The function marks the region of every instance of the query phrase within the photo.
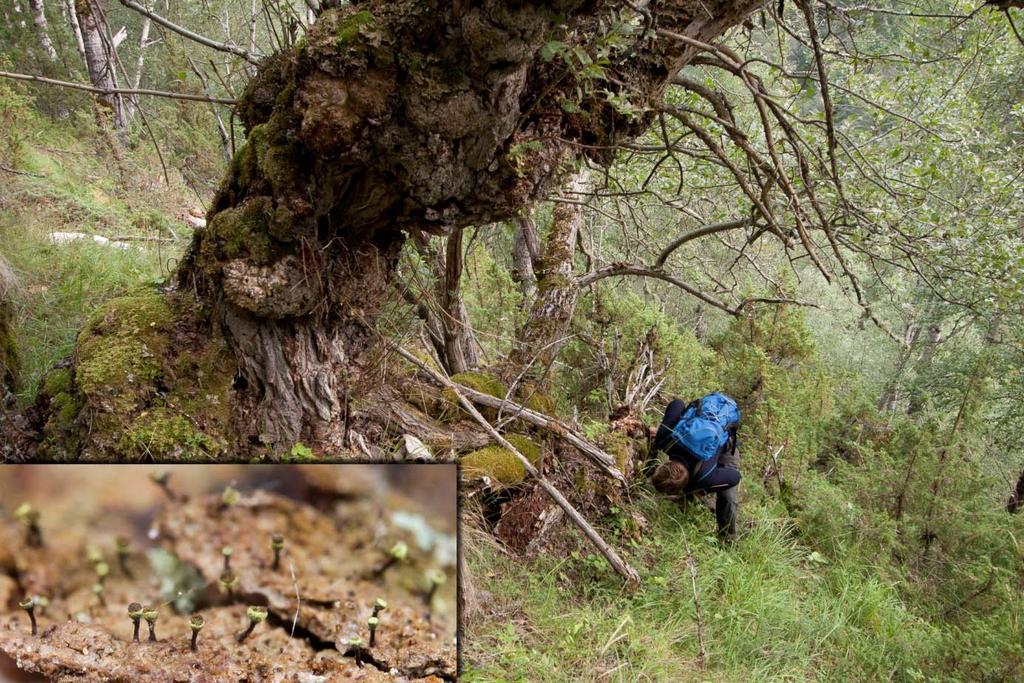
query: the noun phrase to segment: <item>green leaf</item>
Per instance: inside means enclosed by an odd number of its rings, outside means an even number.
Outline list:
[[[561,52],[567,47],[565,43],[555,40],[546,44],[541,48],[539,53],[542,60],[546,62],[550,62]]]
[[[808,561],[818,564],[828,564],[829,561],[824,555],[817,551],[813,551],[808,557]]]

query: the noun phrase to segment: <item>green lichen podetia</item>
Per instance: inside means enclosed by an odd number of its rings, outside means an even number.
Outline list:
[[[526,476],[526,469],[519,459],[509,450],[498,445],[491,445],[468,454],[462,458],[463,472],[470,478],[488,477],[492,482],[506,486],[520,484]],[[504,437],[533,465],[537,467],[543,454],[542,448],[528,437],[520,434],[511,434]]]

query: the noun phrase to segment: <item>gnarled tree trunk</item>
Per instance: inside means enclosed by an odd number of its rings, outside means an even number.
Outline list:
[[[392,294],[390,285],[402,245],[409,236],[447,233],[469,225],[486,225],[516,216],[561,180],[581,149],[603,163],[611,160],[616,144],[644,132],[652,118],[621,112],[600,89],[617,90],[644,112],[660,99],[673,76],[694,54],[687,41],[644,35],[609,68],[610,77],[599,90],[577,81],[577,74],[560,60],[543,60],[540,48],[555,40],[585,49],[596,43],[608,12],[630,12],[626,3],[567,0],[544,2],[370,0],[324,10],[299,44],[264,61],[240,101],[238,112],[247,134],[208,213],[206,228],[198,231],[176,275],[179,292],[196,294],[212,327],[224,334],[237,363],[230,408],[238,452],[251,447],[281,452],[300,440],[327,454],[345,449],[349,411],[367,380],[368,352],[376,343],[375,321]],[[650,4],[645,11],[651,24],[703,41],[712,40],[759,5],[753,0],[677,0]],[[93,325],[91,343],[111,325],[111,316]],[[577,100],[575,108],[560,106],[564,98]],[[574,249],[575,238],[558,242]]]

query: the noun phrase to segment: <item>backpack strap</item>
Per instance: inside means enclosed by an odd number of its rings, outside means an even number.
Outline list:
[[[711,473],[717,469],[718,464],[717,459],[714,461],[706,461],[711,465],[706,468],[696,480],[697,484],[708,477]]]
[[[696,466],[692,472],[692,476],[695,476],[694,483],[699,483],[708,477],[718,466],[718,454],[711,459],[706,461],[698,461]]]

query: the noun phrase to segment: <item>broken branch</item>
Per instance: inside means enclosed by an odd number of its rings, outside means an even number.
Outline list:
[[[627,483],[623,474],[618,469],[612,456],[580,436],[559,420],[539,413],[509,400],[492,396],[463,385],[455,383],[394,343],[385,340],[386,344],[405,359],[413,363],[437,382],[448,387],[457,387],[458,391],[475,403],[499,409],[509,409],[513,412],[511,416],[547,430],[563,438],[590,459],[608,475],[623,484]]]

